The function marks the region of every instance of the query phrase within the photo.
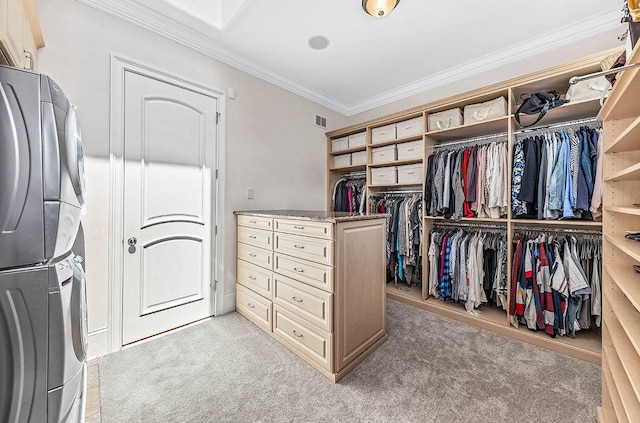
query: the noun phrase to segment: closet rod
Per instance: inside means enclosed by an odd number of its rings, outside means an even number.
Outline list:
[[[351,178],[353,179],[366,178],[366,171],[356,171],[349,173],[342,176],[342,178]]]
[[[517,131],[514,132],[514,135],[522,134],[527,133],[544,130],[567,127],[584,124],[598,122],[597,118],[587,118],[583,119],[580,119],[551,125],[535,127],[536,128],[529,128]]]
[[[603,234],[599,231],[584,229],[562,228],[541,227],[525,226],[520,226],[515,222],[515,232],[522,231],[528,231],[542,233],[559,232],[572,233],[591,234],[595,234],[600,235]]]
[[[434,220],[434,226],[440,226],[461,227],[478,228],[485,229],[483,228],[490,229],[497,229],[506,230],[506,222],[502,225],[483,223],[470,223],[454,221],[454,222]]]
[[[378,192],[374,194],[371,194],[370,197],[376,197],[381,195],[386,196],[392,196],[396,195],[400,196],[404,196],[408,194],[422,194],[422,190],[404,190],[400,191],[386,191]]]
[[[569,79],[569,85],[573,85],[581,81],[591,79],[598,77],[616,73],[633,68],[640,66],[640,62],[635,64],[631,64],[615,68],[585,75],[579,76],[575,76]]]
[[[450,147],[455,145],[470,144],[474,144],[485,141],[494,141],[499,138],[504,138],[505,143],[508,138],[508,134],[506,133],[470,138],[452,142],[441,143],[435,145],[431,148],[445,148]]]

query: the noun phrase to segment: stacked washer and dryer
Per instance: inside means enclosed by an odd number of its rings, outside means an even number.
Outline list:
[[[84,172],[80,130],[74,108],[57,84],[45,75],[13,68],[0,66],[0,422],[83,422],[86,397],[86,341],[87,333],[86,290],[82,263],[84,255],[82,250],[84,245],[80,228],[81,211],[84,205]]]

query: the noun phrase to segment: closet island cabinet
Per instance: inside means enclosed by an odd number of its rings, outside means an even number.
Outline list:
[[[0,0],[0,64],[4,64],[26,69],[37,70],[37,49],[44,47],[44,42],[34,5],[32,0]]]
[[[498,216],[448,218],[430,215],[422,201],[421,278],[409,284],[403,282],[387,284],[387,297],[542,347],[597,364],[603,360],[603,330],[595,324],[587,330],[582,330],[573,338],[566,336],[551,337],[543,331],[530,330],[510,314],[511,288],[515,242],[523,234],[563,235],[568,232],[583,239],[600,239],[604,222],[589,220],[538,220],[530,217],[516,216],[511,207],[513,160],[517,142],[531,135],[532,128],[522,128],[515,119],[515,113],[524,97],[537,91],[553,89],[562,94],[567,93],[570,78],[601,71],[601,61],[612,55],[619,56],[621,49],[617,48],[527,75],[336,130],[327,133],[327,210],[334,210],[334,195],[338,187],[365,188],[367,203],[364,214],[375,214],[381,204],[398,204],[393,199],[409,197],[412,205],[432,186],[426,178],[430,156],[442,151],[458,151],[469,146],[480,148],[495,143],[504,145],[506,200]],[[429,289],[429,272],[433,271],[429,260],[430,234],[434,228],[450,229],[483,230],[501,234],[506,243],[506,298],[500,305],[484,304],[480,306],[481,313],[469,313],[460,302],[440,301]],[[640,215],[633,203],[640,203],[639,191],[632,188],[640,178],[640,146],[636,147],[640,125],[637,105],[640,91],[634,88],[626,105],[620,106],[626,114],[622,122],[616,122],[620,136],[615,148],[638,150],[613,157],[607,168],[610,175],[608,182],[626,190],[624,196],[617,190],[616,201],[605,203],[604,236],[628,251],[640,264],[640,247],[635,251],[635,244],[622,243],[624,231],[618,230],[613,238],[608,234],[607,213],[617,219],[626,219],[627,230],[640,230],[640,222],[633,225],[632,220]],[[599,96],[586,99],[572,101],[549,111],[532,129],[558,131],[583,125],[596,126],[601,105]],[[366,152],[367,163],[356,166],[334,166],[332,144],[337,139],[366,132],[366,145],[359,148]],[[501,103],[501,112],[469,122],[462,118],[464,107],[492,102]],[[522,124],[534,123],[536,117],[523,115]],[[440,116],[447,117],[440,125],[428,124]],[[412,178],[401,177],[401,170],[410,168]],[[422,153],[406,157],[409,148],[419,149]],[[615,90],[605,104],[605,110],[617,96]],[[634,270],[615,268],[629,277]],[[624,288],[633,289],[628,282]],[[640,384],[634,387],[640,393]],[[610,125],[605,122],[605,132]],[[618,252],[614,257],[624,257]]]
[[[337,382],[386,341],[385,276],[386,246],[386,215],[354,216],[347,213],[334,213],[278,210],[274,211],[235,211],[237,219],[237,265],[236,310],[331,380]]]
[[[615,85],[599,114],[599,119],[603,121],[604,139],[604,159],[603,264],[603,310],[602,407],[598,411],[599,422],[635,422],[640,420],[640,273],[634,270],[640,262],[640,242],[624,237],[629,232],[640,231],[640,192],[638,188],[640,174],[640,67],[619,73]],[[640,64],[640,42],[627,60],[627,64]]]

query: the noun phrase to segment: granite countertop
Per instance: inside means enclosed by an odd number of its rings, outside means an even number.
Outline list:
[[[234,211],[234,214],[239,215],[245,215],[267,217],[278,217],[303,220],[311,220],[331,222],[340,222],[386,218],[387,214],[363,215],[356,213],[352,214],[348,212],[331,212],[307,210],[254,210],[252,211]]]

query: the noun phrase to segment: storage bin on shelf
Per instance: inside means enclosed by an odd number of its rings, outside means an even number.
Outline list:
[[[366,132],[361,132],[359,133],[353,134],[348,136],[348,147],[349,149],[366,146]]]
[[[424,124],[423,117],[421,116],[419,117],[396,123],[396,138],[399,139],[410,137],[422,134],[424,130]]]
[[[361,152],[357,152],[351,153],[351,165],[353,166],[362,165],[366,165],[367,159],[367,152],[365,151],[359,151]]]
[[[397,182],[400,184],[418,184],[422,183],[423,179],[423,173],[422,175],[423,167],[421,163],[420,164],[406,165],[397,167]]]
[[[423,145],[424,145],[423,139],[411,142],[399,144],[397,146],[397,160],[407,160],[420,159],[423,157],[424,151]]]
[[[347,167],[351,165],[351,154],[344,154],[342,155],[338,155],[333,157],[334,163],[334,168],[336,168]]]
[[[371,169],[371,181],[373,185],[397,184],[397,166],[391,166],[389,167],[384,167]]]
[[[396,124],[391,124],[372,129],[372,144],[375,144],[393,140],[397,139],[396,138]]]
[[[347,150],[349,147],[349,141],[348,137],[340,137],[342,138],[338,138],[331,140],[331,152],[335,152],[343,150]]]
[[[499,97],[497,98],[486,102],[468,105],[464,107],[464,123],[465,125],[484,121],[506,116],[508,111],[507,100],[503,97]]]
[[[396,144],[388,146],[382,147],[372,149],[372,164],[386,163],[394,161],[397,159],[397,155]]]
[[[463,124],[463,111],[459,108],[455,108],[435,113],[428,115],[428,131],[435,131],[453,128],[459,126]]]

